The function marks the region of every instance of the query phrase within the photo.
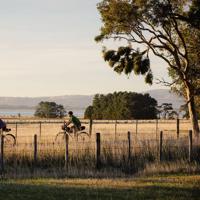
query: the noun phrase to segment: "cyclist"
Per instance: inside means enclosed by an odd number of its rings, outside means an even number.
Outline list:
[[[82,129],[80,120],[75,116],[74,116],[72,111],[70,111],[68,112],[69,118],[68,122],[64,122],[64,126],[63,129],[69,131],[69,132],[73,132],[76,133],[76,132],[81,130]],[[68,126],[71,124],[74,124],[69,128]]]
[[[0,131],[2,128],[2,131],[8,132],[12,130],[10,129],[8,129],[5,122],[1,119],[0,120]]]

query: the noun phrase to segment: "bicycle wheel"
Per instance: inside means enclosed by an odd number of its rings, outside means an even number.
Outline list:
[[[10,134],[6,134],[5,133],[4,138],[5,145],[12,145],[12,146],[16,145],[16,137],[14,135]]]
[[[63,140],[64,140],[64,135],[67,134],[72,137],[71,134],[64,132],[59,132],[56,136],[54,141],[57,142]]]
[[[63,138],[65,133],[66,132],[59,132],[55,137],[54,141],[56,142],[57,141],[61,139],[59,138]]]
[[[77,137],[78,135],[78,140],[83,141],[84,141],[88,139],[89,139],[90,136],[89,133],[88,133],[84,131],[80,131],[82,132],[78,132]]]

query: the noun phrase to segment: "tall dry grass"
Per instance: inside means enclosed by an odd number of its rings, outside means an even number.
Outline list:
[[[5,169],[4,176],[7,177],[65,177],[122,177],[141,174],[180,172],[190,172],[194,173],[199,171],[200,155],[200,151],[198,143],[194,140],[193,153],[193,163],[188,163],[188,142],[187,127],[182,126],[179,139],[176,138],[176,124],[171,122],[167,123],[163,122],[157,128],[157,134],[154,121],[144,121],[139,123],[136,134],[135,124],[131,123],[117,124],[117,132],[115,132],[115,124],[109,124],[103,123],[94,125],[91,137],[81,137],[77,140],[71,137],[69,139],[69,156],[68,169],[65,165],[65,141],[61,134],[55,142],[55,136],[60,130],[61,123],[51,124],[42,124],[42,133],[40,138],[39,129],[39,124],[19,124],[17,128],[17,143],[14,147],[8,143],[4,146],[5,160]],[[96,133],[101,132],[101,166],[100,170],[96,170]],[[162,127],[164,131],[163,150],[163,157],[162,162],[159,162],[159,132]],[[33,135],[38,134],[38,146],[37,163],[34,163],[33,154],[34,145],[33,142]],[[128,140],[127,131],[131,132],[131,153],[129,158]],[[11,123],[12,133],[16,135],[15,125]],[[86,130],[88,131],[90,125],[86,124]]]

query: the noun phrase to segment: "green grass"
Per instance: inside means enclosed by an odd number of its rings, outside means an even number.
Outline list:
[[[180,176],[165,176],[142,178],[118,179],[29,179],[7,180],[0,180],[0,199],[5,200],[58,200],[73,199],[82,200],[80,199],[88,200],[103,199],[103,200],[110,199],[108,200],[127,199],[134,199],[138,200],[141,199],[164,200],[168,199],[171,200],[175,199],[182,200],[187,200],[200,199],[200,176]]]

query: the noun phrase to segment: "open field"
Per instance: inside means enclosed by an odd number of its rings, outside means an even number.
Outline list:
[[[106,136],[111,135],[114,137],[119,137],[125,135],[129,130],[133,134],[137,134],[137,136],[147,139],[155,139],[158,137],[158,133],[162,130],[165,134],[165,137],[172,137],[177,138],[176,129],[177,129],[176,120],[120,120],[116,121],[106,120],[94,120],[92,128],[92,136],[95,136],[95,133],[99,132]],[[60,130],[63,120],[54,120],[26,119],[19,120],[13,119],[6,119],[7,122],[12,130],[11,133],[20,137],[33,137],[34,134],[41,135],[45,137],[52,137],[56,135]],[[192,128],[189,120],[180,120],[180,137],[188,135],[188,131]],[[83,125],[85,125],[88,132],[89,130],[89,120],[82,120]]]
[[[168,200],[195,200],[200,199],[200,176],[185,176],[169,176],[167,177],[163,176],[143,178],[119,179],[32,179],[10,180],[1,180],[0,185],[0,199],[7,200],[19,199],[22,200],[44,200],[42,199],[49,200],[72,199],[80,200],[83,199],[92,200],[96,199],[100,200],[113,199],[122,199],[126,200],[131,199]]]
[[[188,134],[190,127],[189,121],[181,120],[179,138],[177,139],[176,120],[166,121],[146,120],[136,121],[108,121],[93,121],[91,137],[85,136],[77,139],[70,137],[66,147],[66,140],[62,135],[55,141],[55,136],[60,130],[62,122],[57,120],[45,121],[38,121],[34,120],[28,121],[18,121],[16,126],[16,121],[8,120],[8,126],[12,128],[11,133],[17,136],[17,144],[14,146],[5,141],[4,150],[5,177],[11,177],[15,178],[22,177],[110,177],[124,177],[128,175],[136,174],[168,173],[185,172],[196,173],[200,171],[200,155],[199,142],[195,139],[189,140]],[[99,162],[97,156],[97,148],[96,133],[100,133],[100,147]],[[160,131],[163,131],[162,152],[160,145]],[[89,132],[89,121],[83,121],[87,132]],[[37,134],[37,147],[35,152],[35,144],[33,139],[35,134]],[[102,169],[97,171],[97,160]],[[130,131],[129,138],[127,132]]]

